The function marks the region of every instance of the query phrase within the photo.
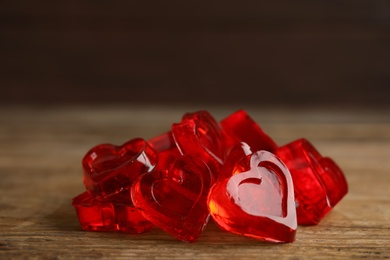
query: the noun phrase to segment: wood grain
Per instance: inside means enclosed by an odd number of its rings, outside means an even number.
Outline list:
[[[229,258],[252,259],[257,258],[298,259],[315,257],[317,259],[350,258],[384,259],[390,257],[390,120],[388,111],[320,111],[315,109],[308,111],[289,109],[272,110],[249,107],[248,111],[280,145],[303,136],[308,137],[321,152],[334,158],[344,170],[350,187],[349,193],[317,227],[298,227],[296,243],[275,245],[238,236],[222,231],[211,222],[198,242],[190,244],[180,242],[156,228],[149,233],[138,235],[115,233],[103,233],[85,232],[81,230],[71,203],[72,198],[83,191],[80,161],[85,152],[91,147],[99,143],[110,142],[119,144],[133,137],[141,136],[148,138],[167,130],[171,122],[178,121],[184,112],[198,110],[198,107],[50,107],[44,108],[20,107],[2,107],[0,114],[0,259],[18,258],[59,259],[77,258],[198,259],[224,259]],[[235,111],[233,107],[208,107],[218,120]]]

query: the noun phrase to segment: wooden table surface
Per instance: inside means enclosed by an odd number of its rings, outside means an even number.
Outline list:
[[[339,109],[326,110],[322,109],[301,110],[297,109],[246,108],[250,115],[281,145],[300,137],[306,137],[325,155],[332,157],[345,172],[350,189],[348,194],[319,225],[310,227],[298,227],[295,243],[288,244],[269,244],[221,231],[214,223],[210,223],[197,243],[185,243],[178,241],[156,228],[148,233],[137,235],[118,233],[102,233],[82,231],[71,203],[72,198],[84,190],[81,178],[81,159],[87,150],[96,144],[109,142],[119,144],[134,137],[150,138],[169,129],[170,123],[179,121],[182,113],[202,109],[197,107],[133,107],[0,107],[0,259],[19,258],[104,258],[199,259],[255,258],[298,259],[312,257],[328,259],[333,258],[364,258],[373,259],[390,258],[390,121],[389,110],[372,111]],[[201,107],[209,109],[216,118],[220,119],[235,111],[237,107]]]

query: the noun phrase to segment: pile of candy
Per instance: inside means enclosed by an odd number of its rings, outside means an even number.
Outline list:
[[[146,141],[140,138],[133,139],[120,146],[105,144],[94,147],[84,156],[82,163],[84,171],[83,180],[87,191],[74,198],[73,202],[82,228],[89,231],[119,231],[133,233],[140,233],[148,231],[156,226],[183,241],[195,241],[202,233],[210,217],[224,230],[246,236],[272,242],[294,242],[297,224],[304,225],[315,225],[344,197],[348,190],[347,182],[342,172],[332,159],[323,156],[305,139],[300,139],[279,147],[244,110],[239,110],[218,123],[207,111],[184,114],[181,122],[173,124],[170,132]]]

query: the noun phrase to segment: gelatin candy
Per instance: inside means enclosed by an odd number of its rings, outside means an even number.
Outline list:
[[[316,150],[310,142],[305,139],[299,139],[277,149],[276,154],[281,160],[283,160],[289,169],[293,179],[297,206],[298,223],[302,225],[313,225],[318,224],[321,219],[344,197],[348,191],[348,186],[342,171],[333,160],[327,157],[322,157],[320,153]]]
[[[157,154],[149,144],[144,140],[140,138],[136,138],[131,140],[120,146],[116,146],[111,144],[103,144],[93,147],[83,158],[82,163],[84,172],[83,179],[86,189],[97,196],[106,196],[120,191],[124,189],[129,189],[133,181],[141,174],[153,170],[157,162]]]
[[[142,233],[150,230],[153,226],[153,224],[146,220],[133,205],[128,191],[124,191],[107,197],[103,199],[101,198],[96,198],[89,192],[87,191],[75,197],[72,204],[75,208],[82,229],[89,231],[119,231],[131,233]]]
[[[241,142],[245,142],[250,146],[253,151],[265,150],[271,152],[276,151],[277,145],[261,128],[246,112],[245,110],[239,110],[226,118],[221,121],[221,126],[225,137],[225,141],[228,145],[230,147],[236,143]]]
[[[231,177],[234,173],[234,169],[238,161],[239,161],[244,158],[253,153],[250,148],[249,145],[244,142],[239,142],[241,143],[236,143],[231,149],[224,164],[221,169],[218,176],[218,180],[222,180],[226,178]]]
[[[206,111],[201,111],[193,113],[188,113],[183,116],[181,123],[175,124],[172,125],[172,134],[177,145],[182,154],[200,157],[209,167],[213,174],[215,180],[217,179],[217,175],[226,157],[226,152],[220,127],[213,117]]]
[[[105,144],[95,146],[83,158],[83,180],[87,191],[74,198],[72,204],[75,208],[82,228],[89,231],[119,231],[133,233],[140,233],[148,231],[155,225],[183,241],[195,241],[200,236],[208,221],[210,214],[218,225],[224,230],[270,242],[294,242],[297,224],[310,225],[317,224],[347,193],[348,187],[343,173],[333,160],[323,156],[305,139],[300,139],[289,144],[279,147],[244,110],[239,110],[218,123],[207,110],[184,114],[180,123],[172,124],[171,131],[146,141],[140,138],[134,139],[120,146]]]
[[[190,242],[196,240],[200,235],[207,223],[209,218],[209,214],[206,203],[207,195],[211,185],[212,177],[211,173],[207,165],[203,161],[198,158],[193,158],[187,155],[184,155],[176,160],[169,171],[155,171],[142,175],[134,184],[131,190],[131,196],[134,204],[140,211],[144,217],[157,226],[181,240]]]
[[[153,149],[158,152],[169,150],[177,148],[175,141],[172,135],[172,132],[168,132],[163,134],[152,138],[148,140],[148,142]]]
[[[173,138],[172,133],[173,132],[168,132],[159,136],[149,139],[148,142],[152,147],[158,154],[158,162],[156,167],[155,170],[166,170],[170,168],[177,158],[181,156],[181,154]]]
[[[213,185],[209,193],[208,200],[208,204],[210,213],[215,222],[223,229],[238,234],[266,241],[277,242],[294,242],[297,226],[297,222],[294,197],[293,183],[288,169],[276,156],[266,151],[259,151],[242,159],[236,164],[233,175]]]

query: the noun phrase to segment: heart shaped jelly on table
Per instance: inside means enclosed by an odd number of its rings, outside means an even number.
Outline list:
[[[145,219],[134,206],[127,191],[123,191],[106,197],[104,200],[100,198],[96,198],[87,191],[73,198],[72,204],[75,208],[78,216],[81,227],[85,230],[90,231],[119,231],[131,233],[142,233],[150,230],[153,226],[153,224]]]
[[[238,234],[266,241],[277,242],[294,242],[297,226],[297,222],[294,197],[293,183],[288,169],[276,156],[266,151],[259,151],[238,161],[231,177],[223,180],[215,184],[211,189],[208,198],[208,204],[210,213],[215,222],[223,229]]]
[[[305,139],[300,139],[280,147],[276,151],[276,155],[283,160],[289,169],[294,182],[294,187],[297,204],[298,223],[302,225],[313,225],[318,224],[321,219],[347,194],[348,190],[347,182],[341,170],[333,160],[327,157],[323,157],[314,147],[310,142]]]
[[[240,142],[244,142],[248,144],[254,152],[255,151],[264,150],[272,152],[276,150],[277,145],[261,128],[246,112],[245,110],[238,110],[221,121],[221,125],[223,133],[225,137],[225,141],[229,147],[233,146],[235,144]]]
[[[251,149],[248,144],[244,142],[239,142],[241,143],[237,143],[231,148],[226,160],[221,169],[218,176],[218,181],[231,177],[234,172],[237,162],[244,158],[253,153]]]
[[[170,169],[166,171],[153,171],[142,176],[134,184],[131,190],[131,196],[134,204],[140,211],[144,217],[157,226],[181,240],[190,242],[196,240],[200,235],[208,221],[209,215],[206,203],[206,198],[212,182],[212,175],[207,165],[200,159],[184,155],[176,160]]]
[[[135,179],[137,179],[140,174],[151,171],[156,166],[157,160],[157,154],[146,141],[140,138],[136,138],[131,140],[120,146],[109,144],[103,144],[93,147],[83,158],[82,163],[84,172],[83,179],[86,189],[92,193],[99,196],[105,196],[119,192],[124,189],[129,189]]]
[[[158,170],[162,170],[169,169],[174,162],[178,158],[182,155],[178,148],[174,139],[171,131],[168,132],[163,134],[152,138],[148,140],[148,142],[158,154],[158,161],[157,165],[155,169]]]
[[[172,127],[172,135],[181,153],[185,155],[198,156],[207,164],[212,172],[215,180],[217,179],[218,173],[221,168],[226,156],[226,151],[224,144],[221,130],[218,123],[216,121],[207,111],[200,111],[195,113],[188,113],[184,115],[181,123],[173,124]]]
[[[294,241],[297,224],[310,225],[318,224],[321,219],[344,197],[348,190],[347,183],[342,171],[332,159],[322,156],[306,139],[300,139],[289,144],[279,147],[244,110],[239,110],[218,123],[207,110],[184,114],[180,123],[173,123],[170,131],[145,141],[139,137],[119,146],[104,144],[92,148],[83,158],[83,180],[87,191],[74,198],[72,204],[76,210],[82,229],[90,231],[119,231],[131,233],[140,233],[148,231],[155,225],[182,241],[191,242],[197,240],[208,222],[210,214],[218,225],[224,230],[265,241],[278,243]]]

